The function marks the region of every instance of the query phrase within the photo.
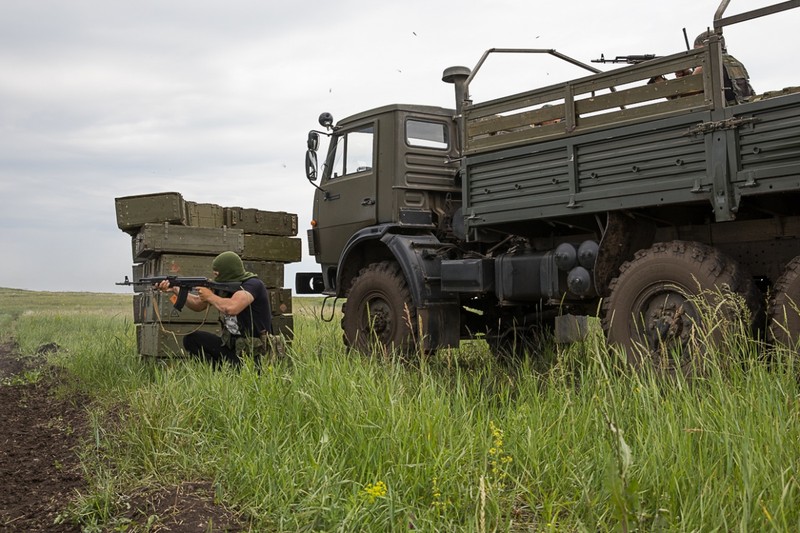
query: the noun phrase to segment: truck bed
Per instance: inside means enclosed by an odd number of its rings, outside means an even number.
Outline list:
[[[615,210],[698,204],[718,221],[734,220],[744,197],[800,190],[800,93],[789,91],[757,97],[750,102],[727,106],[712,68],[720,62],[709,48],[686,52],[485,103],[464,107],[465,160],[463,164],[465,221],[468,231],[534,220],[568,217]],[[660,83],[646,83],[654,76],[664,75],[703,64],[703,75],[691,75]]]

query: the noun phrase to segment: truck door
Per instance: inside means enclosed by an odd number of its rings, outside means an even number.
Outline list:
[[[377,174],[375,154],[375,126],[371,123],[351,129],[336,136],[332,140],[335,144],[329,151],[323,174],[323,180],[320,185],[323,191],[315,195],[318,242],[318,261],[324,265],[336,265],[339,259],[338,255],[351,236],[360,229],[376,223],[377,199]]]

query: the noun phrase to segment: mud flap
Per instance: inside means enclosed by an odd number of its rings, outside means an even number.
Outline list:
[[[430,352],[440,348],[458,348],[460,340],[460,332],[458,327],[452,327],[453,324],[459,324],[460,314],[460,309],[458,305],[450,303],[428,303],[425,308],[417,308],[417,317],[419,321],[423,351]]]
[[[588,316],[583,315],[576,315],[568,314],[555,317],[555,326],[554,331],[555,341],[560,344],[569,344],[587,339],[589,328]]]
[[[435,253],[443,246],[432,234],[408,235],[386,233],[381,239],[392,252],[402,270],[417,309],[423,349],[428,353],[440,348],[458,346],[460,337],[460,307],[456,297],[441,290],[441,257]]]

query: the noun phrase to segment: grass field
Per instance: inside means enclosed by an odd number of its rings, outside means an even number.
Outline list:
[[[707,370],[700,379],[659,379],[627,371],[598,335],[572,347],[552,346],[538,358],[553,361],[544,371],[534,358],[511,368],[496,363],[484,344],[475,341],[410,364],[391,360],[371,360],[345,351],[337,317],[330,323],[318,319],[320,299],[295,300],[295,338],[286,360],[275,361],[257,373],[250,364],[239,371],[217,371],[187,360],[155,364],[137,356],[129,295],[42,293],[0,289],[0,322],[4,336],[14,335],[23,353],[32,353],[40,344],[54,342],[61,346],[54,360],[77,378],[69,384],[93,396],[93,435],[82,456],[91,488],[68,513],[88,529],[115,530],[124,495],[135,487],[191,480],[212,480],[219,500],[243,513],[254,531],[632,531],[800,531],[800,390],[794,355],[785,349],[769,349],[733,333],[723,346],[707,350]]]

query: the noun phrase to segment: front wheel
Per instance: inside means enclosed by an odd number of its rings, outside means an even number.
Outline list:
[[[342,324],[346,344],[362,353],[373,355],[379,350],[386,353],[397,350],[404,352],[411,351],[415,345],[416,311],[406,282],[398,265],[390,260],[370,265],[361,270],[358,276],[354,279],[343,308],[344,313]]]
[[[652,365],[657,371],[689,373],[702,364],[703,342],[720,342],[729,330],[725,322],[740,315],[751,329],[761,307],[758,292],[751,279],[737,262],[712,247],[696,242],[673,241],[666,243],[658,243],[649,249],[638,252],[633,260],[626,263],[620,268],[620,275],[610,284],[610,295],[604,302],[604,324],[609,342],[624,347],[630,363],[636,366]]]

